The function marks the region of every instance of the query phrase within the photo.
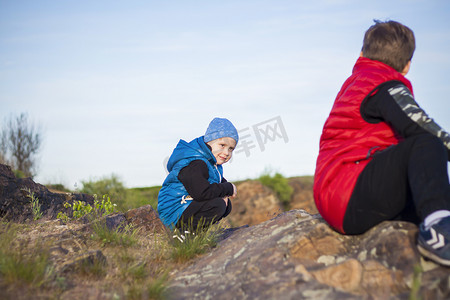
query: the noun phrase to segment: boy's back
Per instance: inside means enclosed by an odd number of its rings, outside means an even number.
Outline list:
[[[320,141],[320,150],[316,167],[314,188],[316,204],[322,215],[328,217],[330,225],[342,231],[342,223],[347,203],[358,176],[367,164],[371,155],[376,151],[380,151],[399,141],[394,131],[385,122],[373,123],[366,122],[360,112],[360,108],[363,101],[369,93],[382,83],[393,80],[401,82],[412,90],[411,83],[402,75],[391,67],[378,61],[372,60],[361,56],[354,66],[352,75],[346,80],[337,96],[330,115],[325,123]],[[339,201],[334,201],[335,197],[341,198]]]
[[[450,157],[450,136],[431,119],[426,114],[414,100],[411,83],[403,76],[408,73],[415,46],[414,36],[411,30],[400,23],[390,22],[376,22],[365,34],[361,55],[354,66],[352,74],[343,85],[337,96],[322,133],[316,167],[314,187],[314,197],[317,208],[326,221],[339,232],[347,234],[361,234],[384,220],[399,219],[421,223],[419,232],[418,247],[422,254],[440,263],[450,266],[450,189],[447,170],[447,161]],[[437,234],[442,236],[442,242],[435,244]]]

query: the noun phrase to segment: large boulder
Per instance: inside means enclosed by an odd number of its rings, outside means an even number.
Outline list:
[[[64,203],[67,202],[71,203],[78,200],[84,201],[92,205],[95,199],[90,195],[84,194],[62,193],[55,193],[51,192],[44,186],[35,182],[30,178],[16,178],[10,167],[0,163],[0,216],[6,220],[11,221],[24,221],[33,217],[30,202],[32,196],[39,201],[41,211],[44,217],[52,219],[56,218],[58,212],[63,211],[70,214],[70,210],[64,208]]]
[[[162,222],[159,217],[159,214],[153,209],[151,205],[145,205],[135,209],[128,210],[124,215],[126,220],[128,224],[134,225],[134,228],[139,228],[144,231],[148,233],[167,233],[168,229]]]
[[[237,197],[232,202],[232,213],[225,219],[229,221],[232,226],[254,225],[259,224],[272,218],[283,211],[283,207],[279,200],[271,189],[263,185],[258,181],[246,181],[237,185]]]
[[[413,287],[418,289],[419,296],[423,299],[450,299],[450,276],[449,269],[423,260],[416,249],[416,226],[406,222],[384,222],[362,235],[354,236],[341,235],[331,229],[319,215],[312,215],[303,210],[291,210],[261,224],[237,229],[227,238],[219,242],[218,246],[208,254],[199,258],[182,271],[177,271],[169,287],[172,299],[408,299],[410,295],[416,296]]]
[[[285,210],[281,202],[274,191],[260,182],[256,180],[248,180],[237,184],[237,196],[233,201],[233,208],[231,213],[226,219],[231,226],[255,225],[267,221]],[[312,186],[313,184],[313,176],[305,176],[303,177],[293,177],[288,179],[288,183],[293,189],[293,193],[290,201],[288,205],[290,209],[303,209],[310,213],[314,214],[318,213],[317,209],[314,202]]]

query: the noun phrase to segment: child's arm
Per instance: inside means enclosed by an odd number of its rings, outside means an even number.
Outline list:
[[[179,173],[178,178],[182,183],[191,197],[197,201],[204,201],[220,197],[232,196],[234,192],[234,188],[232,183],[227,182],[221,183],[216,183],[210,184],[208,180],[209,175],[207,166],[205,162],[201,160],[194,160],[187,166],[182,169]]]
[[[364,119],[371,123],[377,123],[382,121],[386,122],[401,136],[405,138],[416,135],[426,133],[430,133],[441,139],[448,151],[448,158],[450,161],[450,135],[442,128],[421,109],[414,99],[412,95],[405,85],[397,81],[390,81],[379,86],[376,95],[366,98],[361,105],[361,113]]]
[[[235,198],[237,194],[237,190],[236,186],[232,183],[231,183],[233,187],[233,195],[232,195],[228,197],[232,199]],[[224,183],[229,182],[224,178],[222,178],[222,183]]]

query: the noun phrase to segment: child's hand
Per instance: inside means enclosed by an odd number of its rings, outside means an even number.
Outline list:
[[[226,205],[228,206],[229,197],[224,197],[223,199]]]
[[[233,195],[228,198],[233,199],[237,196],[237,190],[236,186],[232,183],[233,187]]]

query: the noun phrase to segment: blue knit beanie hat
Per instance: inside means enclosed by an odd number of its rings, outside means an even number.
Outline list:
[[[213,140],[225,137],[229,137],[233,138],[236,142],[237,145],[239,138],[238,133],[236,129],[232,123],[227,119],[223,118],[214,118],[210,123],[208,127],[204,136],[204,142],[206,143]]]

